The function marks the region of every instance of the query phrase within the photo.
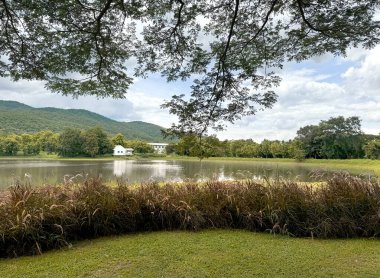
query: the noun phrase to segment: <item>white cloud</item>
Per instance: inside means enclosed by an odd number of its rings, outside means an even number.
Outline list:
[[[242,138],[252,138],[258,141],[265,139],[290,139],[294,137],[298,129],[303,126],[317,123],[322,120],[341,115],[346,117],[359,116],[362,120],[362,128],[365,133],[380,134],[380,58],[380,46],[370,51],[360,51],[360,55],[354,54],[355,57],[348,57],[337,62],[352,63],[351,67],[340,75],[342,80],[326,81],[330,76],[317,68],[313,69],[305,68],[296,70],[282,71],[282,83],[276,91],[279,97],[278,101],[272,109],[259,112],[254,116],[248,117],[238,122],[233,126],[229,126],[227,131],[218,134],[222,139],[231,138],[235,139]],[[352,65],[353,60],[358,62]]]
[[[0,78],[0,99],[5,100],[14,100],[36,108],[47,107],[52,107],[68,109],[85,109],[105,116],[120,121],[145,121],[167,127],[176,119],[171,116],[159,107],[164,101],[165,93],[161,92],[161,88],[158,88],[154,91],[149,89],[155,87],[153,85],[143,88],[145,91],[140,91],[138,84],[147,82],[147,80],[134,79],[137,86],[132,86],[125,99],[101,98],[90,96],[74,98],[51,93],[44,88],[44,83],[39,81],[25,81],[13,82],[5,78]]]
[[[164,98],[159,97],[150,95],[143,92],[132,92],[126,97],[129,102],[133,104],[134,109],[134,113],[143,121],[144,121],[160,125],[160,126],[169,127],[172,122],[175,121],[175,118],[171,116],[165,111],[160,108],[160,105],[164,102]]]
[[[380,88],[380,46],[379,46],[366,53],[367,54],[364,59],[361,61],[359,66],[350,67],[347,71],[342,74],[342,76],[346,81],[346,89],[351,90],[355,89],[359,93],[363,95],[371,95],[378,96]]]

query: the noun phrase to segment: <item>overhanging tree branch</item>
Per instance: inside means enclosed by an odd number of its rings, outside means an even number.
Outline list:
[[[302,18],[304,22],[305,22],[308,27],[314,31],[321,33],[324,35],[329,37],[330,35],[325,32],[328,30],[321,29],[312,25],[306,17],[303,8],[304,4],[302,0],[297,0],[297,4]]]
[[[227,41],[225,45],[224,50],[218,61],[218,66],[216,76],[212,94],[209,100],[207,106],[214,102],[213,106],[210,111],[207,119],[201,132],[202,135],[207,129],[217,106],[219,105],[219,102],[223,96],[223,91],[225,87],[226,69],[225,63],[227,58],[227,54],[229,50],[232,37],[234,33],[234,28],[238,15],[240,0],[236,0],[235,3],[234,11],[229,30],[227,38]],[[221,77],[222,81],[221,89],[218,89],[218,84]]]
[[[244,46],[246,46],[253,41],[256,40],[261,33],[263,31],[269,20],[270,16],[273,12],[275,7],[278,2],[278,0],[274,0],[271,5],[269,10],[266,15],[263,23],[259,29],[251,39],[244,44]]]
[[[14,81],[22,78],[30,80],[43,79],[52,91],[68,95],[123,96],[132,80],[125,69],[129,59],[137,59],[136,73],[144,76],[149,72],[159,72],[170,81],[194,78],[191,95],[188,101],[179,96],[164,106],[181,119],[182,128],[189,130],[195,126],[197,131],[206,132],[209,125],[219,128],[222,121],[234,121],[244,115],[251,115],[257,111],[257,105],[266,108],[276,101],[273,91],[261,93],[278,84],[279,80],[275,73],[261,74],[260,69],[267,64],[271,69],[281,68],[284,62],[294,60],[301,61],[323,53],[344,54],[348,48],[360,45],[370,49],[380,42],[379,22],[374,18],[374,12],[380,8],[380,2],[373,0],[350,1],[262,0],[243,1],[239,0],[194,1],[176,0],[134,1],[112,0],[69,0],[53,1],[48,7],[45,0],[22,1],[0,0],[0,56],[8,59],[1,62],[1,76],[10,76]],[[139,35],[135,22],[142,22],[143,30]],[[284,18],[273,16],[277,12],[284,14]],[[80,81],[89,76],[88,83]],[[200,23],[198,18],[206,19]],[[78,77],[70,78],[74,74]]]

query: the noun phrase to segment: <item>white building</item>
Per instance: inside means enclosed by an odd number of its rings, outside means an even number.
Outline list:
[[[120,145],[116,145],[113,150],[113,155],[116,156],[129,156],[133,155],[133,149],[131,148],[124,148],[124,147]]]
[[[149,145],[153,147],[154,151],[158,153],[164,153],[166,151],[166,147],[169,145],[166,143],[148,143]]]

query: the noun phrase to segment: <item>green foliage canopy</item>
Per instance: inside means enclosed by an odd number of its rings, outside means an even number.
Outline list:
[[[369,49],[379,43],[379,21],[374,20],[374,15],[380,4],[379,0],[338,0],[332,1],[310,0],[272,0],[268,1],[218,0],[163,0],[147,1],[101,0],[27,1],[1,0],[0,8],[0,77],[8,76],[13,79],[44,80],[50,90],[67,95],[87,95],[123,97],[133,80],[131,75],[144,76],[151,72],[160,72],[169,81],[193,78],[190,98],[178,94],[163,105],[179,118],[179,123],[173,126],[173,131],[203,133],[210,127],[221,130],[223,121],[233,122],[243,116],[255,114],[258,109],[271,107],[276,100],[273,88],[281,81],[274,71],[288,61],[299,61],[327,53],[343,56],[349,47],[362,46]]]
[[[142,154],[150,153],[154,153],[154,150],[152,146],[145,142],[138,140],[126,140],[125,142],[125,146],[133,149],[135,153]]]
[[[365,155],[367,158],[374,159],[380,159],[380,139],[376,140],[373,140],[369,142],[365,145],[364,149],[365,151]]]
[[[9,155],[16,155],[19,149],[19,145],[17,139],[14,137],[16,136],[8,136],[4,138],[1,138],[0,143],[0,154]]]
[[[73,157],[78,156],[83,153],[82,146],[84,141],[82,135],[81,137],[81,132],[79,129],[67,128],[59,135],[58,142],[58,151],[59,155],[66,157]]]
[[[106,133],[100,127],[96,127],[85,130],[66,128],[63,132],[59,134],[58,141],[58,147],[57,147],[59,155],[66,157],[73,157],[82,155],[87,156],[94,157],[97,155],[103,155],[112,152],[112,144]]]
[[[307,157],[320,158],[358,158],[364,156],[363,146],[365,142],[365,137],[361,130],[361,120],[357,117],[353,117],[345,118],[341,116],[337,117],[333,117],[326,121],[322,121],[317,125],[310,125],[300,128],[297,132],[297,137],[303,144]]]

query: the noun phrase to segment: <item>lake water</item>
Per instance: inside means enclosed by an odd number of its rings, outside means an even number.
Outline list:
[[[63,183],[65,179],[68,180],[72,178],[78,180],[87,175],[92,177],[97,176],[101,176],[103,180],[107,180],[124,179],[131,183],[148,181],[153,180],[164,181],[178,181],[188,179],[202,180],[207,179],[229,180],[230,179],[242,179],[246,178],[253,179],[274,178],[295,179],[299,181],[308,181],[313,180],[310,176],[312,172],[315,168],[300,166],[294,163],[288,164],[284,164],[253,162],[245,161],[241,162],[235,161],[207,161],[155,160],[126,160],[104,161],[67,161],[51,160],[47,161],[29,160],[0,160],[0,188],[4,189],[15,182],[15,178],[23,181],[30,180],[33,185]]]

